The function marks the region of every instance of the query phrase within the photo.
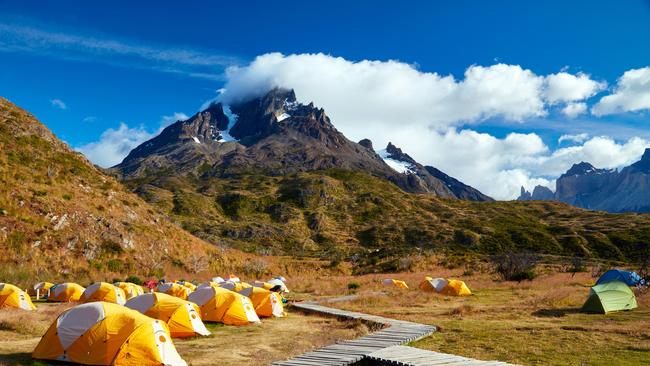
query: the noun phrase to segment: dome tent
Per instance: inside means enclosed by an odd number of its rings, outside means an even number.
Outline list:
[[[226,282],[219,283],[218,286],[225,289],[236,292],[239,292],[247,288],[251,287],[253,286],[245,282],[240,282],[224,281]]]
[[[384,279],[383,281],[382,279],[382,284],[386,286],[394,286],[401,289],[408,289],[408,285],[404,281],[392,279]]]
[[[260,323],[259,318],[255,312],[253,305],[247,297],[232,291],[222,288],[214,286],[202,287],[189,295],[188,300],[198,305],[201,311],[201,316],[204,321],[210,321],[219,322],[229,325],[247,325],[251,323]]]
[[[85,290],[85,288],[75,283],[68,282],[66,283],[58,284],[54,286],[50,289],[50,294],[47,300],[49,302],[73,302],[80,301],[83,294]]]
[[[0,308],[14,308],[26,310],[30,311],[36,309],[31,300],[30,296],[25,292],[16,286],[11,284],[4,283],[0,283]]]
[[[187,366],[186,362],[178,354],[171,340],[168,327],[163,321],[152,319],[138,312],[116,304],[105,302],[94,302],[77,306],[62,313],[53,323],[41,339],[31,355],[34,359],[63,361],[89,365],[150,365]]]
[[[188,296],[192,291],[187,287],[177,283],[168,282],[166,283],[161,283],[156,287],[156,291],[180,298],[187,301]]]
[[[457,280],[448,280],[447,285],[439,292],[445,295],[458,296],[468,296],[472,295],[471,291],[463,281]]]
[[[166,322],[170,330],[171,336],[180,338],[201,335],[206,336],[210,334],[201,320],[200,313],[200,308],[195,304],[185,300],[169,295],[161,293],[148,293],[133,298],[128,301],[125,306],[138,311],[143,314]]]
[[[258,287],[249,287],[239,291],[239,293],[249,298],[252,303],[256,313],[260,317],[284,317],[284,309],[281,296],[277,293]]]
[[[35,284],[30,292],[30,295],[35,295],[37,300],[42,297],[47,297],[49,294],[51,288],[56,285],[54,283],[46,282],[40,282],[36,284]]]
[[[81,297],[81,301],[85,303],[99,301],[103,301],[124,305],[126,301],[126,295],[122,289],[112,284],[104,282],[96,282],[86,288]]]
[[[113,284],[122,289],[124,292],[127,300],[140,295],[144,294],[144,289],[140,286],[130,282],[117,282]]]
[[[419,287],[422,290],[426,292],[435,292],[439,293],[448,285],[448,281],[442,278],[432,278],[427,276],[420,284]]]
[[[617,269],[613,269],[606,272],[597,280],[596,285],[613,281],[619,281],[624,283],[630,286],[635,286],[641,283],[642,281],[641,277],[635,272]]]
[[[588,298],[581,310],[582,312],[607,314],[611,312],[634,309],[638,307],[636,300],[635,295],[627,284],[620,281],[612,281],[597,285],[591,288]]]

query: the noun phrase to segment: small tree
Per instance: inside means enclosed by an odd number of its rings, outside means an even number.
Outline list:
[[[585,272],[586,270],[586,266],[584,258],[579,256],[575,256],[571,258],[569,265],[567,269],[567,272],[572,273],[572,277],[574,277],[576,273],[581,272]]]
[[[512,252],[507,252],[505,253],[492,256],[491,259],[495,273],[503,280],[510,281],[532,280],[536,277],[535,268],[540,258],[535,254],[527,252],[522,252],[518,253]]]

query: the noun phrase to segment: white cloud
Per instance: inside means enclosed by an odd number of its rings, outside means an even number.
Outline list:
[[[584,100],[595,95],[598,92],[606,88],[607,82],[600,82],[592,80],[587,74],[579,73],[575,75],[564,72],[548,75],[545,79],[546,87],[544,93],[545,98],[549,103],[554,104],[560,102],[570,102]]]
[[[67,109],[67,105],[62,100],[58,99],[52,99],[51,98],[50,103],[53,107],[63,110],[65,110]]]
[[[626,112],[632,112],[650,109],[650,67],[644,67],[644,68],[628,70],[619,78],[612,94],[602,97],[592,108],[592,113],[597,116]]]
[[[554,190],[554,179],[565,172],[576,162],[587,161],[600,168],[615,168],[628,165],[638,160],[643,153],[645,148],[650,146],[650,141],[639,138],[632,138],[626,141],[619,142],[607,137],[598,137],[586,138],[576,145],[560,148],[552,151],[536,133],[522,134],[512,133],[503,138],[498,138],[486,133],[481,133],[467,129],[458,130],[452,127],[446,132],[433,131],[425,129],[415,130],[390,135],[390,140],[421,163],[434,166],[468,184],[497,199],[512,199],[517,198],[521,185],[530,190],[536,185],[546,186]],[[575,136],[579,141],[584,136]]]
[[[85,145],[75,148],[84,154],[89,160],[98,165],[107,168],[115,165],[121,162],[132,149],[154,136],[142,127],[130,128],[124,123],[121,122],[118,129],[109,128],[101,134],[99,141],[89,143]]]
[[[220,99],[227,103],[259,95],[275,86],[294,88],[300,100],[305,102],[314,101],[325,108],[335,120],[352,122],[357,121],[355,126],[349,125],[361,134],[367,124],[392,126],[396,124],[421,125],[442,129],[465,122],[476,122],[493,117],[501,117],[508,120],[517,121],[546,114],[542,97],[543,78],[517,65],[496,64],[488,67],[472,66],[467,69],[462,80],[455,80],[453,76],[447,76],[419,71],[411,65],[396,61],[363,61],[355,62],[322,54],[307,54],[283,56],[277,52],[257,57],[251,64],[245,67],[231,67],[226,70],[227,83]]]
[[[95,116],[87,116],[82,119],[83,122],[90,123],[97,121],[97,117]]]
[[[193,77],[221,80],[221,76],[218,71],[237,62],[237,58],[210,52],[193,50],[186,47],[180,48],[174,48],[159,46],[155,47],[129,40],[122,40],[50,31],[35,27],[4,23],[0,23],[0,51],[11,52],[23,52],[43,54],[64,59],[68,59],[109,63],[113,65],[130,66],[172,73],[178,73]]]
[[[128,154],[133,149],[144,142],[156,136],[166,127],[179,120],[185,120],[189,118],[186,114],[180,112],[176,112],[170,115],[162,116],[157,130],[150,132],[142,126],[131,128],[125,123],[121,122],[118,129],[109,128],[102,133],[98,141],[93,142],[77,147],[76,150],[81,152],[90,160],[94,163],[102,167],[108,168],[120,163]]]
[[[585,114],[588,108],[586,103],[568,103],[561,111],[563,114],[569,118],[574,118],[580,115]]]
[[[565,141],[568,141],[576,143],[581,143],[588,139],[589,135],[586,133],[582,133],[578,134],[565,134],[559,137],[558,142],[560,144]]]

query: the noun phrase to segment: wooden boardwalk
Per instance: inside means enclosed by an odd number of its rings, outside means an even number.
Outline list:
[[[481,361],[454,355],[424,350],[406,346],[393,346],[379,350],[368,355],[367,360],[374,361],[369,364],[384,365],[409,366],[504,366],[513,366],[512,364],[496,361]]]
[[[328,307],[312,302],[293,303],[293,306],[305,312],[313,312],[322,315],[334,316],[347,319],[357,319],[375,327],[383,327],[379,331],[353,340],[347,340],[306,353],[285,361],[278,361],[271,364],[277,366],[305,366],[328,365],[337,366],[354,365],[358,363],[365,365],[411,365],[415,366],[434,365],[456,366],[467,365],[480,365],[484,366],[497,365],[508,365],[500,362],[478,361],[462,357],[421,350],[410,347],[404,347],[400,345],[423,338],[432,334],[436,331],[436,327],[412,322],[398,320],[356,312],[352,312]],[[333,299],[329,301],[334,303],[338,299]],[[406,363],[412,361],[421,363]]]

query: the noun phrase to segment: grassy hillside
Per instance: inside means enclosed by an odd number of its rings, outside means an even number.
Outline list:
[[[450,251],[488,254],[512,250],[528,250],[540,253],[631,261],[646,248],[650,235],[650,216],[632,214],[618,215],[583,210],[557,202],[478,202],[439,199],[428,195],[405,193],[392,183],[363,173],[340,170],[326,170],[283,176],[260,175],[250,171],[224,178],[211,178],[206,174],[169,177],[165,171],[125,183],[148,201],[168,214],[188,231],[206,240],[223,246],[239,248],[250,252],[304,256],[315,255],[334,260],[353,259],[359,266],[378,265],[397,258],[407,253]]]
[[[153,275],[193,273],[206,270],[215,265],[237,265],[237,260],[244,260],[194,237],[170,222],[152,207],[112,178],[103,174],[81,155],[71,150],[31,115],[0,97],[0,281],[25,283],[32,279],[60,280],[123,277],[127,274]]]

